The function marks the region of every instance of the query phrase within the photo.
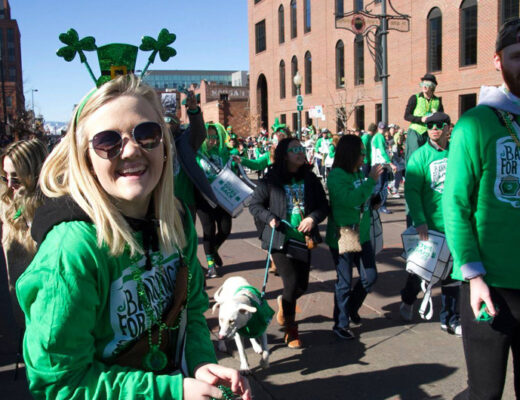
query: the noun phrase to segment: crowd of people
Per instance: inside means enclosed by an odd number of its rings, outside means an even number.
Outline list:
[[[371,124],[365,132],[356,129],[335,134],[309,125],[297,136],[278,121],[257,137],[239,138],[230,127],[204,120],[193,93],[187,99],[189,126],[181,126],[174,115],[165,115],[155,91],[133,75],[118,76],[85,95],[77,107],[64,137],[51,151],[38,139],[17,141],[4,149],[1,159],[1,203],[2,238],[15,317],[24,334],[23,352],[30,389],[36,398],[161,398],[190,399],[221,398],[229,391],[246,400],[253,398],[247,381],[236,370],[218,365],[204,314],[210,304],[204,282],[225,272],[219,250],[232,230],[232,217],[212,191],[212,185],[224,167],[241,174],[242,166],[261,173],[249,205],[262,247],[268,251],[284,285],[275,319],[284,329],[284,341],[290,349],[303,347],[296,319],[297,301],[308,289],[311,251],[322,241],[318,225],[327,219],[326,240],[338,274],[334,290],[333,333],[343,340],[356,339],[351,326],[363,323],[358,311],[378,280],[375,251],[370,233],[374,211],[391,213],[386,204],[388,194],[397,197],[403,179],[408,225],[414,227],[420,241],[427,242],[431,234],[445,234],[453,259],[453,273],[442,282],[441,330],[463,337],[470,399],[494,399],[502,396],[509,351],[513,351],[515,392],[520,393],[520,275],[518,271],[517,228],[520,224],[520,66],[520,19],[507,22],[498,33],[494,62],[504,79],[502,87],[483,87],[479,105],[462,116],[454,127],[435,93],[437,79],[429,73],[420,78],[421,91],[409,98],[404,117],[411,124],[406,132],[395,125]],[[422,280],[410,272],[403,287],[400,314],[405,321],[411,320]],[[199,217],[207,269],[203,269],[196,255],[198,240],[193,223]],[[359,279],[353,283],[353,268],[359,269]]]

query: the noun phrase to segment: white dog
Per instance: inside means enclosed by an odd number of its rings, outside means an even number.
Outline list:
[[[244,374],[250,374],[250,369],[247,358],[245,353],[241,335],[238,331],[246,326],[257,309],[254,305],[261,303],[261,299],[254,292],[242,287],[251,285],[244,278],[240,277],[232,277],[227,279],[221,287],[216,292],[214,296],[216,303],[212,309],[213,314],[219,307],[219,326],[220,328],[218,336],[219,340],[218,345],[219,350],[225,352],[226,348],[225,340],[234,336],[240,359],[240,372]],[[265,329],[261,335],[261,346],[255,337],[250,339],[253,349],[256,353],[261,355],[260,366],[266,369],[269,365],[269,353],[267,345],[267,335]]]

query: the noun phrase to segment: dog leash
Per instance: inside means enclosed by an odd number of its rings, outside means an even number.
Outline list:
[[[272,228],[272,229],[269,246],[266,263],[265,273],[263,285],[261,295],[261,299],[262,301],[265,297],[265,292],[268,278],[268,274],[269,266],[271,259],[271,255],[273,240],[274,238],[275,228]]]

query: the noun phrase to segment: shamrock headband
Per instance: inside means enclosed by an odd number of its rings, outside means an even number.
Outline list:
[[[166,29],[162,29],[159,34],[157,40],[149,36],[144,36],[139,47],[127,44],[113,43],[98,47],[95,42],[95,38],[91,36],[80,39],[77,31],[71,28],[65,33],[59,35],[60,41],[66,45],[57,51],[57,55],[64,58],[66,62],[71,62],[78,54],[81,62],[85,65],[91,77],[98,88],[105,83],[121,75],[125,75],[134,73],[138,50],[152,52],[145,67],[142,71],[140,76],[142,79],[149,67],[155,60],[157,53],[163,62],[167,61],[172,57],[176,55],[176,50],[168,45],[175,41],[176,35],[170,32]],[[97,50],[101,74],[100,78],[96,78],[88,62],[84,52]],[[85,104],[96,90],[94,88],[84,99],[78,108],[76,115],[76,123]]]

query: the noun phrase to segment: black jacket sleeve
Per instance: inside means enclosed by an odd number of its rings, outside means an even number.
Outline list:
[[[313,173],[309,173],[309,177],[308,177],[310,189],[309,193],[312,197],[312,202],[309,202],[309,204],[312,208],[309,212],[307,216],[311,217],[314,221],[316,225],[322,222],[327,216],[329,211],[329,207],[325,192],[321,183],[319,179]]]
[[[417,105],[417,101],[416,96],[414,93],[409,99],[405,110],[404,119],[407,121],[414,123],[422,123],[421,117],[414,116],[413,113]]]
[[[252,215],[255,219],[267,224],[273,219],[271,218],[278,218],[265,206],[269,204],[269,198],[270,196],[268,184],[262,179],[257,185],[253,193],[249,206],[249,210]]]
[[[199,106],[197,113],[192,113],[188,111],[189,123],[190,123],[191,131],[189,139],[190,144],[194,151],[196,153],[206,138],[206,131],[203,118],[202,113]]]

